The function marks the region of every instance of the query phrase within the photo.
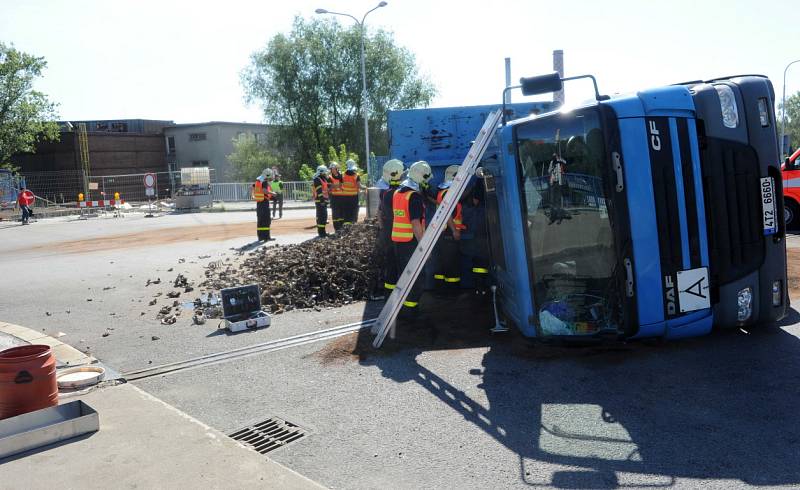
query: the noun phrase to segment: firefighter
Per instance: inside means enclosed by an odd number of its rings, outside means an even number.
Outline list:
[[[321,165],[317,167],[312,186],[312,192],[316,209],[316,225],[319,238],[327,236],[326,228],[328,215],[327,211],[329,199],[329,188],[330,180],[328,177],[328,167]]]
[[[350,159],[346,161],[346,170],[342,177],[342,185],[341,190],[342,194],[343,224],[348,225],[356,223],[358,219],[359,203],[359,191],[362,186],[358,172],[358,168],[354,160]]]
[[[403,272],[425,232],[425,199],[422,193],[432,175],[431,168],[427,162],[419,161],[409,167],[408,176],[391,196],[393,218],[392,227],[390,235],[396,258],[397,270]],[[422,282],[419,276],[411,288],[400,312],[401,317],[412,318],[418,314],[418,305],[422,290]]]
[[[270,182],[273,176],[273,170],[269,168],[263,170],[262,174],[258,177],[253,185],[252,196],[257,204],[256,210],[257,212],[257,237],[259,241],[268,241],[273,240],[270,235],[271,218],[269,201],[273,198],[273,194]]]
[[[404,170],[404,165],[400,160],[392,159],[384,163],[382,177],[376,185],[381,189],[378,213],[380,230],[378,244],[379,250],[384,256],[382,275],[383,285],[386,295],[390,294],[395,287],[399,275],[391,237],[393,217],[392,212],[392,196],[400,184]]]
[[[447,226],[444,230],[438,243],[438,254],[437,269],[434,274],[434,278],[443,282],[446,288],[456,288],[460,285],[461,257],[459,244],[461,237],[461,232],[467,228],[463,222],[462,207],[461,203],[457,203],[454,212],[448,219]],[[437,207],[441,204],[451,185],[459,169],[459,165],[450,165],[445,171],[444,179],[439,188],[436,198]]]
[[[329,190],[330,196],[330,203],[334,232],[340,230],[344,221],[342,203],[343,205],[342,196],[342,190],[343,176],[340,172],[338,162],[332,161],[329,165],[329,178],[331,186]]]

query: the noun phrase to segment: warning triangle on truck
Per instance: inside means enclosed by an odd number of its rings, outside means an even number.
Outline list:
[[[388,299],[381,312],[373,329],[376,334],[373,344],[374,348],[379,348],[394,325],[398,314],[414,283],[422,270],[456,205],[466,189],[469,182],[491,141],[502,115],[502,111],[498,109],[490,113],[472,145],[442,202],[438,207],[420,242],[398,280],[395,288]]]

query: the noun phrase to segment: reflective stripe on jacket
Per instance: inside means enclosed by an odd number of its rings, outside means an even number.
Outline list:
[[[265,195],[262,181],[256,180],[254,186],[253,195],[254,201],[261,202],[265,200]]]
[[[312,184],[312,192],[314,201],[318,203],[320,202],[320,196],[323,201],[327,200],[329,195],[328,181],[326,179],[320,178],[320,185]]]
[[[354,196],[358,195],[359,187],[358,178],[359,178],[357,173],[353,173],[352,175],[348,173],[344,173],[342,176],[342,187],[340,195],[349,196]]]
[[[337,187],[337,185],[342,183],[343,176],[341,173],[337,176],[334,176],[331,172],[330,179],[331,186],[330,195],[333,196],[339,196],[343,195],[343,190],[341,187]]]
[[[393,220],[391,238],[392,242],[409,242],[415,239],[410,214],[410,201],[411,197],[416,191],[410,190],[406,192],[395,192],[392,198]],[[424,217],[421,221],[424,229]]]
[[[461,203],[457,203],[456,206],[455,215],[453,219],[455,225],[458,230],[466,230],[466,225],[463,224],[462,207]],[[441,204],[443,200],[445,195],[449,189],[442,189],[438,192],[436,200],[438,206]]]

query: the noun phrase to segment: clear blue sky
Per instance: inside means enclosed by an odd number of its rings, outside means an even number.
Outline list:
[[[770,76],[780,99],[784,66],[790,61],[800,58],[800,24],[797,20],[797,2],[788,0],[596,1],[562,0],[556,1],[388,0],[389,5],[370,14],[366,24],[394,31],[397,42],[415,53],[422,72],[430,77],[439,90],[434,106],[499,103],[504,80],[504,56],[512,57],[512,79],[550,71],[552,49],[564,49],[567,75],[594,73],[604,93],[629,92],[652,86],[740,73],[761,73]],[[49,65],[43,80],[36,86],[60,104],[59,113],[65,119],[153,118],[189,122],[216,120],[261,122],[260,109],[245,106],[238,76],[253,51],[263,46],[275,33],[288,31],[295,13],[310,17],[318,6],[360,16],[378,1],[350,0],[239,1],[206,2],[161,0],[109,1],[0,0],[0,40],[45,58]],[[789,93],[800,90],[800,62],[788,70],[787,85]],[[568,103],[589,97],[588,87],[568,85]]]

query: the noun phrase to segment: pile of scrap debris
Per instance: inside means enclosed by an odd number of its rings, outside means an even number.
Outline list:
[[[295,309],[320,309],[324,307],[337,307],[370,298],[371,294],[378,288],[384,254],[377,247],[378,225],[374,222],[364,222],[349,226],[329,237],[311,240],[295,245],[264,247],[248,253],[240,260],[214,264],[205,270],[206,279],[200,286],[208,290],[220,290],[225,288],[250,284],[259,284],[262,295],[262,307],[267,311],[276,314]]]

